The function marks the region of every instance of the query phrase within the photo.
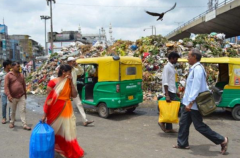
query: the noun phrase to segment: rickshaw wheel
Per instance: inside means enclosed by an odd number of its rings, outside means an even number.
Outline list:
[[[237,106],[236,105],[232,111],[232,115],[235,120],[240,120],[240,105]]]
[[[105,103],[100,103],[98,107],[98,112],[100,117],[105,118],[107,118],[109,115],[109,110],[106,105]]]

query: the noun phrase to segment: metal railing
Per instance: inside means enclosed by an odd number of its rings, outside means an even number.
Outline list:
[[[222,7],[236,0],[224,0],[224,1],[220,3],[214,7],[213,8],[209,9],[206,11],[197,16],[185,23],[175,29],[169,33],[164,37],[166,37],[174,33],[175,32],[176,32],[185,26],[198,19],[204,16],[212,11]]]

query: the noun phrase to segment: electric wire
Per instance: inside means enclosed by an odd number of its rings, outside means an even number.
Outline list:
[[[83,7],[98,7],[113,8],[166,8],[168,7],[164,7],[148,6],[122,6],[108,5],[110,6],[104,5],[89,5],[70,3],[57,3],[54,5],[71,5]],[[178,8],[205,8],[208,6],[178,6]]]

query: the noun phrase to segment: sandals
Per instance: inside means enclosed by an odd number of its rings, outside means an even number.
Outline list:
[[[160,121],[158,124],[164,133],[165,132],[166,132],[165,124],[164,123],[160,123]]]
[[[2,120],[2,124],[6,124],[6,119],[4,117]]]
[[[225,137],[227,141],[226,143],[222,144],[221,145],[221,154],[224,155],[226,154],[228,147],[229,140],[228,137]]]
[[[190,149],[190,146],[182,147],[181,147],[177,145],[173,145],[173,148],[180,149]]]
[[[23,129],[26,130],[30,131],[31,129],[31,127],[28,127],[26,124],[25,126],[24,124]]]
[[[88,126],[88,125],[93,123],[95,121],[88,121],[83,123],[84,126]]]
[[[14,128],[14,124],[12,123],[10,123],[9,126],[9,128]]]

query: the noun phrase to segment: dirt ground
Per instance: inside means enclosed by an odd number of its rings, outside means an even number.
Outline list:
[[[80,115],[75,106],[74,105],[75,114],[77,118],[77,134],[78,142],[85,152],[85,158],[160,158],[183,158],[220,157],[218,158],[225,157],[237,158],[240,154],[240,123],[232,118],[231,113],[220,110],[207,117],[204,118],[204,122],[210,126],[214,130],[218,132],[224,136],[228,136],[230,140],[229,149],[227,155],[223,156],[220,153],[220,146],[214,144],[196,131],[192,124],[190,131],[190,136],[189,141],[191,149],[187,150],[173,149],[171,145],[176,144],[177,138],[177,134],[169,134],[163,133],[158,125],[158,114],[155,102],[144,102],[133,114],[117,113],[112,115],[107,119],[100,118],[96,112],[87,112],[87,119],[96,121],[91,125],[85,128],[82,124]],[[1,124],[0,130],[1,134],[0,148],[1,158],[27,158],[29,153],[29,143],[31,132],[22,129],[19,115],[17,115],[16,127],[13,130],[8,127],[9,123],[4,125]],[[29,125],[33,127],[36,125],[41,117],[42,106],[45,98],[45,96],[29,96],[27,103],[28,110],[27,113],[27,120]],[[174,128],[178,129],[178,125],[175,123]]]

